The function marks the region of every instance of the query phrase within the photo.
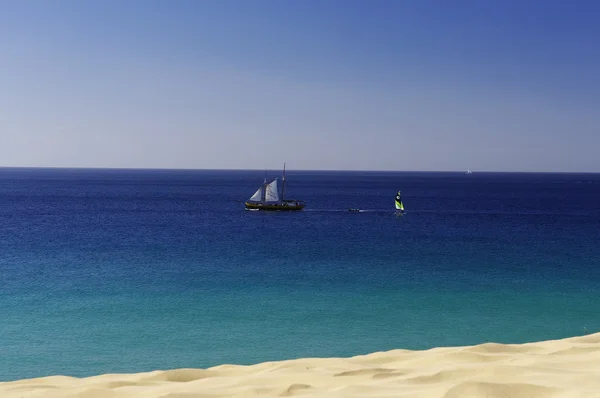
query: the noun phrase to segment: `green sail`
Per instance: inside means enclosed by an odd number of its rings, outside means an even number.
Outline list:
[[[395,208],[398,210],[404,210],[404,207],[401,198],[401,193],[399,190],[395,198]]]

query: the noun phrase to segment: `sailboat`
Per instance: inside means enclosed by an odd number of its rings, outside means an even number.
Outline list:
[[[276,211],[294,211],[301,210],[305,207],[305,203],[301,201],[292,199],[285,199],[285,186],[286,182],[285,173],[285,162],[284,165],[282,179],[282,188],[281,195],[279,195],[278,184],[278,179],[276,178],[267,183],[266,177],[263,183],[258,189],[245,203],[245,208],[249,210]]]
[[[466,173],[467,174],[472,174],[472,172],[469,168]]]
[[[398,214],[400,215],[405,213],[405,211],[403,203],[401,197],[401,193],[402,192],[398,191],[395,198],[395,204],[396,214]]]

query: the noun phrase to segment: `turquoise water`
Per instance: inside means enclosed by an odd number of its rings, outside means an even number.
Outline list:
[[[403,173],[349,172],[289,172],[289,194],[308,203],[305,211],[297,213],[244,212],[242,201],[253,194],[265,174],[259,171],[211,171],[0,169],[0,269],[2,285],[0,292],[0,381],[59,374],[79,376],[187,367],[207,367],[223,363],[244,364],[301,357],[347,356],[397,348],[422,349],[438,346],[475,344],[490,341],[516,343],[567,337],[600,330],[600,174]],[[401,188],[408,214],[398,218],[391,209],[396,191]],[[348,213],[350,206],[367,210],[362,213]]]

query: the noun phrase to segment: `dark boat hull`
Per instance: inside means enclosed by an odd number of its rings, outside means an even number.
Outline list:
[[[250,210],[273,211],[297,211],[301,210],[305,207],[304,203],[298,201],[294,201],[290,200],[290,201],[277,202],[273,203],[249,202],[245,202],[246,209]]]

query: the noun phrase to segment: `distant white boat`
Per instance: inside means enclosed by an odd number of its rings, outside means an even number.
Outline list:
[[[472,172],[469,168],[466,173],[467,174],[472,174]]]

